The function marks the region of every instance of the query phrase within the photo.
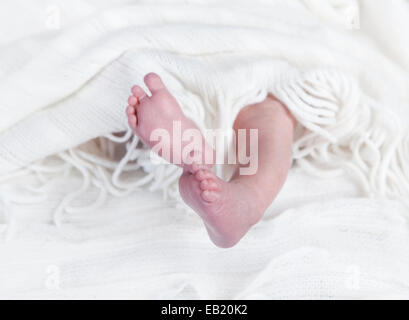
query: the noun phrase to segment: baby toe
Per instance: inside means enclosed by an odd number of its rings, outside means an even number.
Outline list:
[[[208,190],[209,188],[209,182],[208,180],[204,180],[202,181],[201,181],[200,185],[200,189],[203,190]]]
[[[147,95],[143,89],[139,86],[135,85],[136,86],[132,87],[132,90],[131,90],[134,96],[140,101],[147,97]]]
[[[135,115],[136,113],[136,111],[134,107],[133,106],[129,106],[126,108],[126,112],[128,116]]]
[[[137,97],[133,96],[131,96],[128,98],[128,102],[130,106],[136,106],[138,102],[138,101]]]
[[[133,129],[135,129],[137,125],[137,116],[135,115],[130,115],[128,116],[128,120],[129,126]]]
[[[215,191],[219,190],[219,185],[213,180],[208,180],[208,190],[211,190]]]
[[[203,170],[198,170],[195,175],[196,179],[200,181],[202,181],[206,179],[207,175],[205,171]]]
[[[203,169],[203,166],[197,163],[193,163],[191,166],[192,173],[197,173],[198,171]]]
[[[207,169],[208,170],[204,170],[204,174],[206,178],[206,179],[210,179],[215,178],[215,176],[213,172]]]
[[[219,187],[217,183],[212,179],[206,179],[202,181],[201,180],[200,187],[203,191],[206,190],[215,191],[219,190]]]
[[[201,193],[201,195],[202,199],[207,202],[213,202],[217,200],[219,196],[218,192],[206,190]]]
[[[206,179],[214,178],[215,176],[212,171],[210,171],[207,167],[193,164],[192,168],[197,170],[193,171],[197,173],[196,174],[197,179],[201,180]]]

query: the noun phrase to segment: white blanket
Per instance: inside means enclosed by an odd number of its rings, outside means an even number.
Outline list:
[[[409,4],[405,0],[374,1],[249,1],[44,1],[21,4],[17,1],[3,1],[0,5],[0,179],[0,200],[3,205],[3,235],[9,242],[1,246],[4,257],[0,294],[52,297],[40,274],[45,271],[58,276],[61,296],[96,296],[157,297],[160,291],[168,297],[214,297],[315,298],[367,297],[388,294],[401,297],[408,293],[407,225],[403,218],[408,209],[404,205],[409,193],[409,141],[408,126],[409,76],[409,44],[402,30],[408,30]],[[280,207],[276,202],[272,208],[285,213],[275,220],[267,219],[230,253],[212,250],[197,220],[179,210],[169,209],[170,201],[162,205],[169,214],[152,217],[158,207],[144,190],[162,191],[166,198],[178,199],[177,184],[179,170],[169,165],[152,165],[146,157],[148,153],[127,130],[124,109],[131,84],[140,84],[144,73],[159,72],[186,112],[202,128],[230,128],[238,111],[247,104],[262,100],[270,91],[287,104],[301,125],[293,150],[295,164],[302,172],[334,178],[348,172],[359,184],[363,193],[355,192],[346,196],[374,195],[380,200],[327,198],[321,202],[325,183],[311,177],[289,191],[291,201]],[[59,233],[70,239],[88,240],[89,246],[80,250],[68,241],[52,244],[45,240],[55,239]],[[120,284],[129,276],[136,287],[130,291]],[[303,196],[313,183],[318,197]],[[51,220],[59,227],[45,227],[43,222]],[[242,265],[243,254],[255,258]],[[219,286],[208,285],[210,280],[218,281]],[[115,217],[114,212],[123,212],[123,218]],[[40,269],[26,273],[33,265]],[[383,16],[382,29],[377,21]],[[122,136],[111,133],[124,132]]]

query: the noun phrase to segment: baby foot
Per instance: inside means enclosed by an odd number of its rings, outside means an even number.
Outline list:
[[[166,160],[182,167],[191,172],[193,163],[211,166],[214,161],[214,151],[205,141],[198,128],[193,121],[185,117],[177,101],[169,92],[158,75],[151,73],[145,76],[144,81],[151,93],[150,97],[139,85],[132,88],[132,95],[128,100],[129,105],[126,111],[128,118],[128,122],[133,131],[151,148]],[[189,140],[183,139],[185,133],[190,133],[186,136],[191,137],[191,132],[196,133],[193,141]]]
[[[225,182],[220,179],[212,172],[206,168],[197,170],[195,173],[186,172],[182,175],[179,181],[179,187],[182,198],[191,208],[197,212],[204,222],[211,240],[219,247],[227,248],[235,245],[259,219],[264,209],[259,206],[256,200],[257,195],[253,193],[251,189],[242,184],[231,182]]]

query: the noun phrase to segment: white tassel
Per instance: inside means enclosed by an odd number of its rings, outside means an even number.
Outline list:
[[[362,95],[356,82],[340,73],[333,70],[321,70],[304,73],[295,80],[291,77],[282,81],[276,86],[274,94],[284,102],[304,127],[308,129],[293,145],[293,156],[300,166],[310,173],[322,177],[328,169],[331,177],[340,168],[344,168],[348,172],[359,182],[366,193],[384,197],[409,196],[408,166],[409,160],[407,149],[408,137],[403,138],[399,119],[385,108],[381,108],[367,97]]]
[[[273,87],[263,93],[269,91],[286,104],[303,128],[301,136],[293,143],[293,158],[306,172],[319,177],[334,177],[346,171],[359,183],[363,191],[370,196],[379,196],[402,199],[409,196],[409,137],[402,134],[398,119],[362,94],[356,81],[335,70],[315,70],[303,73],[289,72],[277,81]],[[61,227],[66,219],[70,221],[81,219],[84,212],[97,209],[109,196],[122,197],[143,188],[153,192],[162,191],[164,199],[178,200],[175,205],[181,200],[178,191],[178,180],[182,172],[180,168],[164,162],[156,164],[152,163],[150,150],[143,147],[138,137],[129,129],[122,136],[112,135],[102,137],[76,148],[58,154],[59,164],[51,166],[44,161],[37,162],[9,177],[35,173],[41,186],[34,188],[25,187],[33,194],[31,201],[43,201],[46,196],[46,188],[55,176],[68,175],[71,170],[76,170],[82,175],[82,185],[73,192],[65,196],[55,212],[54,221],[57,226]],[[72,206],[86,192],[95,187],[98,191],[97,197],[89,204]],[[118,146],[124,146],[125,153],[120,160],[115,159],[115,151]],[[201,116],[196,121],[203,121],[204,116],[193,106],[189,112]],[[28,196],[9,198],[12,202],[28,201]],[[203,128],[203,123],[197,124]],[[126,180],[123,175],[128,175]]]
[[[14,219],[16,218],[13,214],[11,205],[10,204],[4,193],[5,192],[0,191],[0,214],[2,209],[3,213],[4,219],[4,224],[0,227],[2,227],[2,233],[4,236],[4,241],[8,241],[13,237],[16,232],[16,224]]]

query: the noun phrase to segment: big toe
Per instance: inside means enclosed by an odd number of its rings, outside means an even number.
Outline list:
[[[161,79],[157,74],[153,73],[150,73],[145,76],[144,81],[146,85],[153,94],[156,91],[162,90],[166,88]]]

